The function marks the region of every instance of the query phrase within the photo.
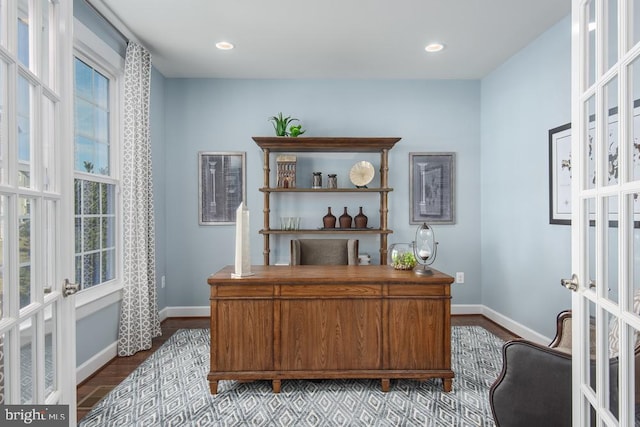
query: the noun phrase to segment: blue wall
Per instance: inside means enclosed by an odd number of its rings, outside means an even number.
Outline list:
[[[570,18],[566,17],[481,81],[482,136],[481,171],[481,219],[482,303],[496,311],[544,335],[553,336],[557,312],[570,307],[570,294],[559,285],[560,278],[571,276],[570,237],[570,226],[549,225],[549,197],[548,130],[570,122]]]
[[[570,305],[570,295],[559,286],[559,279],[570,274],[570,227],[548,224],[548,130],[570,121],[570,24],[568,16],[481,81],[315,80],[265,80],[181,79],[166,78],[154,69],[152,76],[151,118],[156,222],[156,253],[159,307],[208,306],[207,276],[233,261],[234,226],[198,226],[198,201],[197,152],[202,151],[241,151],[247,154],[247,197],[251,213],[252,263],[262,264],[262,237],[257,233],[262,226],[262,153],[250,137],[274,134],[267,118],[281,111],[300,118],[309,136],[398,136],[403,138],[390,153],[390,196],[389,227],[394,230],[388,243],[412,241],[416,225],[409,225],[409,152],[456,152],[456,224],[434,226],[440,245],[435,267],[448,273],[465,272],[465,284],[452,286],[453,304],[482,304],[546,336],[553,335],[555,314]],[[377,225],[378,199],[374,197],[355,200],[334,195],[302,195],[274,195],[272,202],[272,227],[280,214],[301,216],[305,227],[319,226],[328,206],[332,206],[337,217],[346,205],[353,216],[362,205],[373,226]],[[118,303],[78,321],[78,366],[117,339]],[[355,161],[362,159],[378,162],[378,158],[357,154],[301,157],[299,180],[308,179],[312,170],[338,174],[340,186],[348,185],[348,170]],[[288,262],[288,237],[273,238],[272,262]],[[377,237],[359,235],[362,250],[377,260]],[[161,276],[166,275],[166,289],[160,288]]]
[[[207,276],[233,261],[234,226],[198,226],[198,200],[197,151],[242,151],[247,153],[247,198],[251,214],[252,264],[262,264],[262,238],[258,231],[262,225],[262,194],[257,189],[262,186],[262,152],[250,137],[273,135],[273,129],[267,119],[281,111],[299,118],[311,136],[399,136],[403,138],[390,153],[390,184],[395,190],[390,194],[389,227],[394,230],[388,243],[413,241],[416,226],[409,224],[408,162],[410,152],[457,152],[456,194],[457,220],[455,225],[436,226],[436,235],[440,243],[435,267],[446,272],[465,271],[466,283],[453,288],[454,303],[478,303],[480,299],[480,81],[301,80],[170,79],[166,80],[165,108],[166,178],[166,271],[167,275],[166,304],[170,306],[208,306]],[[345,205],[353,216],[360,205],[377,224],[378,198],[357,200],[307,195],[305,199],[272,201],[272,209],[285,204],[284,210],[272,213],[274,217],[285,214],[301,216],[308,227],[319,226],[328,205],[339,215]],[[305,159],[308,168],[337,173],[340,185],[348,185],[347,177],[350,166],[363,155],[345,154],[326,162],[321,156]],[[288,262],[288,238],[282,238],[273,249],[273,262]],[[375,238],[360,237],[362,248],[378,260]]]

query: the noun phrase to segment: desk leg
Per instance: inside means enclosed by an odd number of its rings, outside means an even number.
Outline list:
[[[443,387],[445,392],[451,392],[452,390],[452,379],[450,378],[446,378],[448,379],[443,379]]]
[[[281,387],[281,380],[272,380],[272,385],[273,393],[280,393]]]
[[[388,392],[390,389],[390,379],[381,379],[381,388],[383,392]]]
[[[209,381],[210,391],[211,394],[213,395],[217,394],[218,381]]]

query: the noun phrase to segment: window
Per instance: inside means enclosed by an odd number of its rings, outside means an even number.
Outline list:
[[[74,210],[75,222],[75,280],[83,290],[117,279],[117,264],[118,248],[116,234],[118,225],[117,202],[117,192],[119,184],[115,173],[118,168],[114,167],[117,139],[112,131],[115,117],[112,113],[114,102],[114,79],[97,65],[92,63],[87,59],[76,56],[74,60],[74,124],[75,206]]]

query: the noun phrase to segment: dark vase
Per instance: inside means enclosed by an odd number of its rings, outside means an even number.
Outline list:
[[[331,212],[331,207],[328,207],[328,212],[323,218],[323,227],[326,228],[335,228],[336,222],[336,218]]]
[[[351,228],[352,221],[352,217],[347,213],[347,207],[344,207],[344,213],[339,217],[340,227],[341,228]]]
[[[363,214],[363,208],[359,206],[359,214],[354,217],[355,228],[366,228],[367,226],[368,218],[367,216]]]

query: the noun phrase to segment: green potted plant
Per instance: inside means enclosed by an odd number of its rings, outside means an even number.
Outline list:
[[[296,137],[305,133],[307,131],[302,129],[302,125],[291,125],[289,129],[289,133],[291,137]]]
[[[272,123],[276,134],[276,136],[291,136],[295,137],[304,133],[305,131],[301,129],[302,125],[293,126],[293,124],[289,130],[286,128],[299,119],[289,116],[283,117],[282,111],[276,116],[274,116],[269,119]]]

